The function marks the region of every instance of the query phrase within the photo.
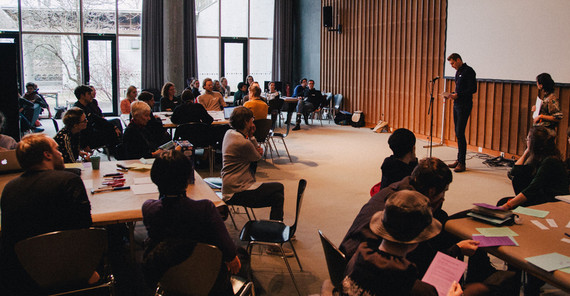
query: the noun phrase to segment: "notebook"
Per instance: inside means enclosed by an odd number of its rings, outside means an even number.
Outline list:
[[[13,172],[20,171],[22,170],[16,156],[16,150],[7,150],[5,151],[0,151],[0,173],[9,173]]]
[[[223,111],[224,113],[224,117],[225,119],[229,119],[232,113],[235,108],[236,107],[225,107]]]

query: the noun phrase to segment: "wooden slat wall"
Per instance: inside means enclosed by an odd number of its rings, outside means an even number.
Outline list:
[[[418,135],[429,136],[430,117],[427,113],[429,102],[429,80],[436,76],[442,76],[445,62],[446,0],[358,0],[322,0],[322,6],[333,6],[334,24],[342,24],[342,33],[329,32],[323,27],[321,33],[321,87],[323,91],[343,94],[345,98],[343,109],[348,111],[363,110],[368,124],[374,124],[381,120],[387,121],[394,128],[408,128]],[[478,81],[478,91],[474,97],[474,106],[467,129],[467,139],[471,150],[481,146],[487,150],[500,151],[512,154],[521,155],[525,148],[524,138],[531,124],[530,108],[534,103],[537,94],[536,85],[504,82],[484,82]],[[448,91],[454,89],[454,81],[441,79],[434,85],[434,141],[438,143],[441,136],[442,101],[437,96],[445,87]],[[562,152],[567,152],[566,130],[568,125],[570,101],[570,87],[557,87],[557,91],[565,117],[560,124],[558,144]],[[453,129],[452,102],[446,105],[445,115],[444,142],[455,146],[455,135]],[[468,57],[463,58],[469,64]]]

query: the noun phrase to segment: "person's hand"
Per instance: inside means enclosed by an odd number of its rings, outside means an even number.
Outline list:
[[[249,138],[253,137],[256,130],[256,129],[255,125],[251,125],[251,127],[248,134],[248,138]]]
[[[165,151],[161,149],[159,149],[151,153],[152,157],[156,158],[157,157],[163,152]]]
[[[96,283],[100,280],[100,276],[95,270],[89,279],[88,282],[89,285],[92,285]]]
[[[121,131],[115,126],[114,129],[117,136],[118,137],[122,136],[121,135]]]
[[[458,247],[460,248],[463,255],[470,256],[474,254],[478,247],[479,243],[478,241],[472,240],[464,240],[457,243]]]
[[[260,155],[263,155],[263,148],[261,146],[257,146],[259,147],[256,147],[256,149]]]
[[[448,292],[447,296],[459,296],[463,295],[463,291],[460,285],[455,281],[454,281],[451,286],[449,291]]]
[[[534,105],[531,107],[531,111],[534,112],[536,111],[536,105]]]
[[[236,256],[231,262],[227,262],[225,263],[227,267],[231,274],[237,274],[239,271],[241,267],[241,263],[238,257]]]
[[[533,122],[536,123],[537,123],[542,119],[542,115],[538,115],[538,116],[533,118]]]
[[[90,161],[90,156],[92,156],[88,153],[84,151],[80,151],[79,154],[80,157],[85,161]]]

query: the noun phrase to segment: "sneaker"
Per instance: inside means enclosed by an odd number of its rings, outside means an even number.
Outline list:
[[[455,168],[460,164],[458,163],[460,162],[456,161],[453,163],[448,165],[449,168]]]
[[[296,124],[294,128],[291,130],[296,131],[302,129],[300,128],[300,124]]]
[[[35,133],[39,133],[44,131],[44,130],[43,128],[35,127],[34,129],[33,127],[33,132]]]
[[[280,248],[275,246],[269,246],[266,251],[267,254],[271,255],[282,256],[282,254]],[[293,257],[294,255],[293,251],[290,249],[282,246],[285,257]]]

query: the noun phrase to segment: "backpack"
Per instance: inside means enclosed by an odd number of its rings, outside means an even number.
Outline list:
[[[335,116],[334,121],[336,124],[341,125],[349,125],[351,120],[352,114],[352,113],[345,111],[339,111]]]
[[[362,111],[355,111],[351,118],[351,125],[354,127],[361,127],[365,126],[364,115]]]

